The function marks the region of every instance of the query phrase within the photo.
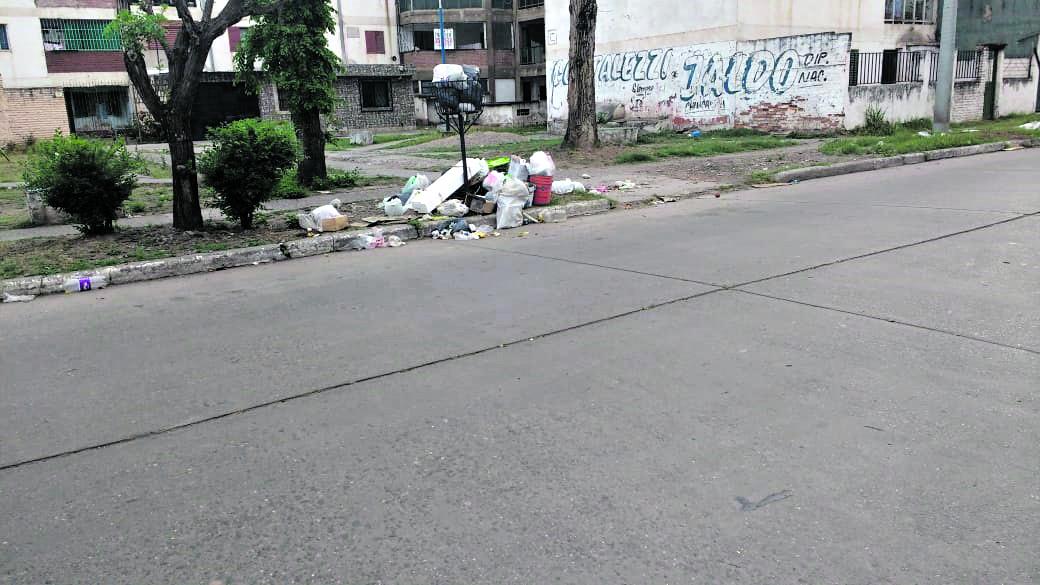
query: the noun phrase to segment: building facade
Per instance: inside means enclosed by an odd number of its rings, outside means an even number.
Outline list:
[[[132,7],[136,0],[3,0],[0,4],[0,143],[23,143],[52,135],[55,131],[94,134],[133,132],[147,116],[144,106],[137,97],[124,67],[119,41],[105,34],[105,28],[115,17],[118,10]],[[344,112],[356,106],[360,115],[343,118],[359,122],[386,120],[388,103],[394,115],[401,109],[414,127],[414,101],[400,99],[400,79],[410,77],[412,70],[401,67],[396,38],[396,9],[389,0],[331,0],[337,10],[335,31],[328,35],[329,47],[348,65],[363,66],[359,71],[372,78],[342,79],[339,88],[345,101]],[[261,116],[263,99],[234,83],[234,53],[251,23],[245,20],[229,28],[212,46],[194,110],[195,138],[203,137],[207,128],[236,119]],[[156,44],[145,53],[151,74],[161,77],[167,70],[164,53]],[[172,41],[181,27],[175,11],[168,9],[167,38]],[[214,13],[222,9],[227,0],[215,0]],[[201,19],[201,9],[192,1],[194,16]]]
[[[931,116],[934,93],[940,0],[725,0],[659,0],[652,11],[636,0],[600,0],[599,7],[596,72],[599,115],[624,124],[641,125],[668,121],[678,128],[750,127],[772,131],[830,131],[859,126],[869,105],[880,105],[894,121]],[[976,36],[958,58],[957,119],[965,120],[1034,110],[1037,84],[1037,64]],[[567,116],[569,14],[566,1],[546,6],[548,114],[551,129],[561,130]],[[970,0],[963,0],[959,28],[968,26],[964,14],[988,13]],[[1036,0],[1018,0],[1018,4],[1033,10]]]
[[[477,66],[481,71],[481,81],[488,95],[488,103],[480,123],[515,125],[545,123],[545,0],[443,0],[445,30],[443,47],[445,62]],[[424,86],[432,80],[434,67],[442,62],[438,0],[398,0],[399,44],[403,63],[416,67],[416,95],[425,96]],[[431,105],[420,97],[417,101],[420,119],[432,123],[438,122]]]

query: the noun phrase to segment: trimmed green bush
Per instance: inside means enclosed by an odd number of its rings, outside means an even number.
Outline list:
[[[122,140],[112,141],[89,140],[75,136],[63,136],[59,133],[51,139],[34,145],[29,154],[23,174],[26,189],[40,191],[46,204],[68,214],[83,232],[90,234],[112,233],[117,212],[130,196],[136,184],[136,173],[144,169],[144,164],[140,159],[130,154]]]
[[[239,222],[244,229],[251,229],[256,212],[264,202],[270,199],[283,176],[299,159],[299,145],[293,128],[288,123],[253,119],[245,119],[209,131],[208,138],[213,142],[212,147],[201,154],[198,163],[199,170],[205,177],[204,184],[214,192],[215,204],[229,217]]]

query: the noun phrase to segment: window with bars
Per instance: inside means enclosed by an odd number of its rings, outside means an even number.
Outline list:
[[[377,80],[362,80],[360,83],[360,97],[362,111],[380,111],[392,109],[391,84],[389,81]]]
[[[41,19],[41,31],[45,51],[78,51],[101,52],[117,52],[121,50],[120,39],[116,36],[109,36],[105,34],[105,29],[110,21],[100,20],[77,20]]]
[[[0,50],[10,50],[10,47],[7,32],[6,24],[0,24]]]
[[[934,24],[936,16],[936,0],[885,0],[885,22],[901,24]]]

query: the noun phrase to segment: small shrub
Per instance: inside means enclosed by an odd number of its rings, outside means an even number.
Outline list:
[[[916,132],[923,131],[931,131],[933,128],[933,121],[929,118],[919,118],[899,123],[898,126],[902,128]]]
[[[884,136],[891,135],[894,131],[893,124],[886,119],[886,115],[883,109],[876,105],[871,105],[866,109],[865,116],[865,124],[860,129],[861,134],[876,136]]]
[[[352,188],[358,185],[361,178],[361,174],[359,169],[355,169],[351,171],[337,171],[329,172],[326,178],[315,178],[314,187],[317,190],[326,190]]]
[[[83,232],[90,234],[109,233],[113,231],[117,211],[130,196],[136,184],[136,173],[142,169],[142,161],[128,152],[123,141],[106,141],[90,140],[74,136],[65,137],[58,133],[54,138],[35,145],[29,155],[23,175],[26,189],[41,191],[46,204],[70,215]]]
[[[293,128],[288,123],[245,119],[211,130],[208,137],[214,144],[199,157],[199,170],[205,177],[205,185],[214,191],[214,202],[227,216],[239,222],[244,229],[252,229],[254,215],[263,202],[270,199],[283,176],[299,159],[299,147]]]
[[[272,198],[277,199],[301,199],[310,195],[309,191],[299,183],[298,177],[296,169],[291,169],[282,175],[274,190]]]

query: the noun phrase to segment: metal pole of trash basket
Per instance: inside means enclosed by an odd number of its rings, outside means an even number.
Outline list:
[[[458,117],[462,162],[464,185],[464,189],[468,196],[469,193],[469,181],[468,166],[465,137],[466,129],[465,118],[465,114],[460,110]]]

